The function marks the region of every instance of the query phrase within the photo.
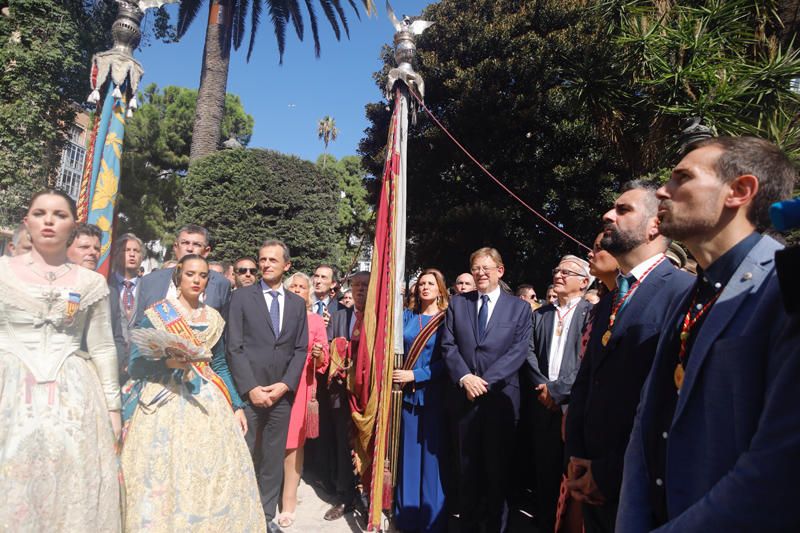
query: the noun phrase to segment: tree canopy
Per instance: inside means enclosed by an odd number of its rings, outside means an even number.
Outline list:
[[[194,163],[184,181],[178,207],[177,224],[198,223],[209,229],[214,247],[212,254],[215,259],[235,260],[239,256],[256,254],[259,246],[266,238],[277,238],[285,241],[291,250],[293,269],[309,272],[320,262],[331,262],[336,244],[338,185],[333,174],[321,172],[313,163],[272,151],[257,149],[235,149],[220,151]]]
[[[120,215],[119,228],[122,232],[133,232],[146,241],[165,239],[162,244],[168,245],[170,237],[175,228],[175,217],[182,178],[187,172],[197,94],[196,90],[173,86],[169,86],[161,90],[154,84],[149,84],[139,96],[142,102],[136,113],[127,121],[122,166],[119,206]],[[220,141],[234,137],[243,146],[248,145],[255,121],[246,113],[238,96],[227,94]]]
[[[89,71],[91,54],[110,47],[110,27],[116,12],[116,4],[112,1],[85,2],[77,0],[11,0],[5,3],[0,20],[0,62],[4,70],[0,80],[0,225],[16,224],[33,191],[43,187],[55,174],[60,162],[61,150],[76,113],[89,91]]]
[[[611,192],[619,183],[610,154],[564,82],[563,65],[593,53],[596,43],[579,1],[521,2],[510,0],[444,0],[427,8],[421,17],[437,23],[418,38],[417,71],[425,78],[427,106],[489,170],[531,204],[585,243],[590,243],[600,226],[599,212],[611,202]],[[469,253],[482,246],[494,246],[502,253],[506,266],[505,280],[512,284],[527,282],[545,283],[560,254],[586,252],[545,226],[482,174],[422,112],[416,126],[410,128],[408,150],[408,271],[429,266],[442,269],[449,281],[468,268]],[[367,106],[367,115],[372,124],[359,148],[367,167],[374,176],[381,176],[389,113],[385,102]],[[375,77],[381,87],[385,81],[386,68]],[[384,55],[387,68],[393,61],[387,48]]]

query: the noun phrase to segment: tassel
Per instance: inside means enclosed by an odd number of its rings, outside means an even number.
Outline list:
[[[392,507],[393,492],[392,479],[392,475],[389,469],[389,461],[385,459],[384,465],[382,495],[383,510],[390,510]]]
[[[306,437],[309,439],[314,439],[319,437],[319,404],[315,397],[313,397],[308,401],[307,408],[306,431]]]
[[[114,98],[120,99],[121,97],[122,99],[122,94],[120,90],[119,86],[115,86],[115,88],[112,94]]]
[[[129,103],[129,108],[134,109],[138,109],[138,102],[135,96],[134,95]]]
[[[126,117],[129,118],[131,118],[133,115],[133,109],[129,108],[128,108],[126,113]]]
[[[100,99],[100,94],[98,90],[94,89],[91,93],[87,99],[87,102],[94,104],[98,103]]]

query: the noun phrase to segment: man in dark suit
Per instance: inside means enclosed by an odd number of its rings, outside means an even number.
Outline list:
[[[566,424],[566,454],[570,459],[567,485],[576,501],[583,502],[584,527],[587,532],[613,533],[623,466],[623,459],[642,385],[650,369],[661,330],[662,321],[670,305],[683,294],[693,281],[693,276],[675,269],[663,254],[669,242],[659,233],[657,216],[658,204],[654,187],[641,182],[631,182],[624,187],[613,208],[604,215],[604,235],[601,246],[616,258],[620,268],[616,290],[605,297],[598,303],[590,337],[578,375],[572,389]]]
[[[516,422],[518,418],[520,398],[518,373],[526,359],[531,333],[531,309],[528,303],[501,290],[499,283],[504,273],[503,261],[498,251],[492,248],[481,248],[471,255],[469,264],[478,290],[454,297],[449,305],[442,334],[442,351],[447,371],[454,385],[448,404],[457,442],[460,525],[463,532],[479,531],[484,517],[487,532],[500,532],[506,529],[508,509],[507,501]]]
[[[331,508],[327,510],[324,516],[325,520],[335,520],[341,518],[344,514],[353,510],[356,500],[356,493],[354,468],[351,456],[352,447],[350,437],[352,423],[348,392],[344,376],[346,370],[337,367],[332,363],[328,380],[322,383],[318,389],[324,389],[324,393],[319,395],[320,407],[320,448],[324,449],[322,471],[323,479],[336,494],[336,498]],[[354,306],[350,308],[342,308],[332,314],[328,330],[331,339],[342,338],[352,341],[354,332],[359,329],[366,303],[369,276],[369,272],[360,272],[351,277],[350,284],[354,300]],[[323,424],[322,413],[327,413],[327,420]]]
[[[554,531],[556,511],[562,475],[564,470],[564,455],[562,436],[562,411],[568,404],[571,390],[580,366],[582,332],[587,322],[592,305],[582,298],[590,282],[588,262],[575,256],[568,255],[563,257],[553,272],[553,287],[558,299],[556,304],[549,304],[534,311],[530,349],[523,370],[522,405],[528,425],[526,452],[532,458],[534,469],[535,516],[540,531]]]
[[[758,232],[769,226],[768,206],[790,196],[797,174],[794,166],[774,144],[754,137],[723,137],[704,140],[689,146],[684,157],[673,170],[670,181],[658,191],[662,232],[683,242],[699,264],[697,281],[668,313],[653,367],[644,390],[626,456],[617,532],[634,533],[654,530],[668,532],[745,531],[800,532],[800,517],[795,510],[798,498],[797,479],[800,468],[800,415],[797,408],[797,390],[800,383],[800,331],[783,307],[775,266],[775,252],[783,246]]]
[[[308,333],[306,301],[283,288],[283,274],[291,267],[288,247],[282,241],[268,240],[263,243],[259,251],[259,262],[262,278],[259,283],[238,289],[232,294],[227,325],[226,345],[228,362],[238,391],[247,401],[245,409],[249,430],[245,437],[254,461],[262,503],[270,532],[279,529],[273,522],[283,473],[283,464],[293,395],[299,383],[307,353]],[[256,447],[260,435],[260,450]]]
[[[176,296],[176,289],[172,280],[174,268],[167,268],[154,271],[142,278],[139,283],[139,292],[136,305],[137,325],[144,315],[144,310],[156,302],[168,296]],[[184,255],[195,254],[206,258],[210,252],[208,231],[204,227],[189,223],[178,231],[173,248],[173,253],[176,260],[180,260]],[[204,303],[218,310],[225,317],[231,292],[230,282],[222,275],[214,271],[209,271],[209,278],[203,299]]]
[[[127,369],[130,346],[130,331],[134,326],[137,320],[136,312],[140,278],[138,274],[143,258],[143,241],[130,232],[115,238],[112,256],[112,273],[108,280],[112,327],[117,347],[121,384],[128,380]]]

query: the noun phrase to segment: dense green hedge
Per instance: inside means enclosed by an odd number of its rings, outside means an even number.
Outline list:
[[[197,223],[209,228],[213,245],[212,258],[232,260],[242,255],[255,255],[261,242],[268,238],[283,239],[291,249],[294,269],[309,273],[317,263],[331,260],[336,239],[338,189],[335,178],[329,174],[324,174],[311,162],[269,150],[253,149],[222,150],[192,165],[184,181],[178,207],[178,224]]]

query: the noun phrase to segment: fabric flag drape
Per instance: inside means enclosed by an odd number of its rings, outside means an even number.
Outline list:
[[[102,232],[100,257],[96,271],[107,276],[110,270],[110,255],[115,207],[119,188],[120,166],[122,153],[127,105],[127,91],[124,85],[121,90],[115,90],[114,83],[109,81],[106,90],[106,94],[101,110],[97,116],[90,141],[90,147],[78,202],[80,220],[98,226]]]
[[[407,88],[399,82],[394,92],[394,108],[389,129],[386,158],[376,218],[376,229],[373,248],[372,265],[367,300],[352,385],[351,410],[356,432],[355,447],[359,462],[359,470],[364,487],[369,495],[370,507],[367,519],[368,530],[381,527],[385,484],[391,484],[391,470],[395,468],[387,460],[389,435],[390,405],[395,352],[402,353],[402,298],[400,290],[404,276],[405,234],[406,145],[408,118]],[[396,343],[399,336],[399,351]]]

